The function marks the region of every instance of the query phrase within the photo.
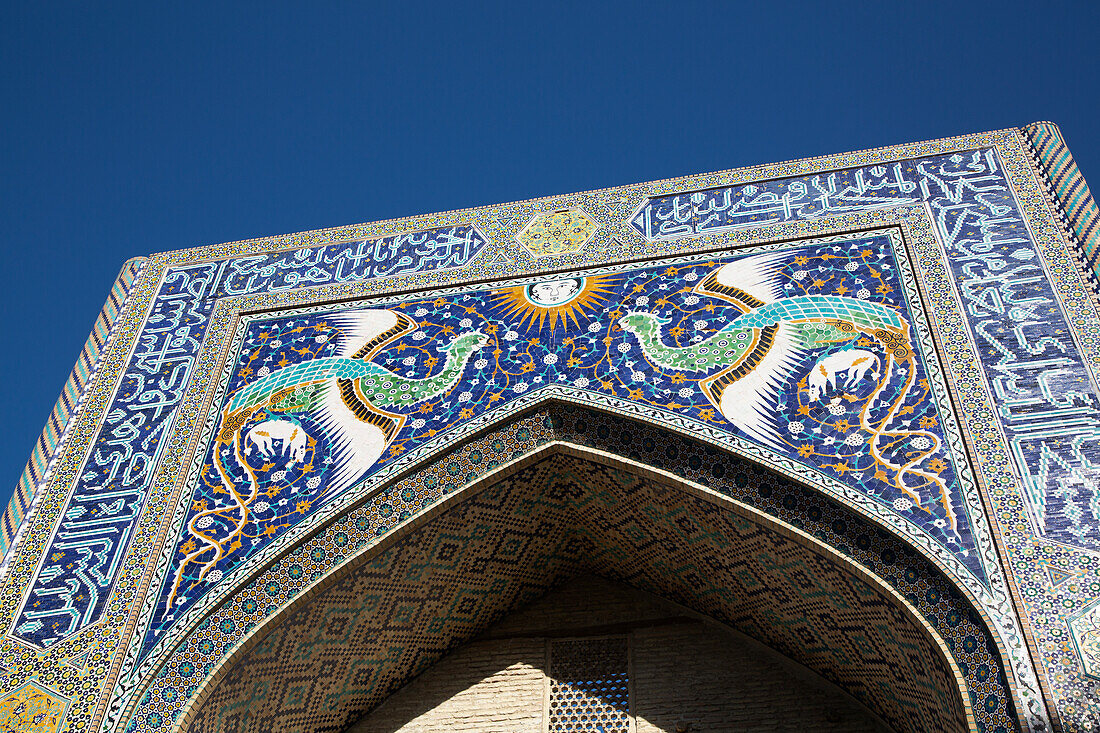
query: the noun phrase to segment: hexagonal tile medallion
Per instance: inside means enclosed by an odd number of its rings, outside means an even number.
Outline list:
[[[1100,602],[1095,602],[1087,607],[1079,614],[1070,620],[1069,625],[1073,641],[1081,658],[1085,674],[1100,679]]]
[[[517,234],[517,241],[535,257],[552,256],[579,252],[597,231],[598,225],[590,216],[580,209],[565,209],[552,212],[538,214]]]
[[[29,682],[0,699],[0,731],[15,733],[55,733],[60,727],[67,703],[65,699],[33,683]]]

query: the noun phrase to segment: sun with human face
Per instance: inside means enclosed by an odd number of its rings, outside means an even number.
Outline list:
[[[610,276],[585,277],[570,276],[545,279],[498,291],[493,294],[493,307],[502,318],[518,320],[528,331],[537,324],[540,330],[548,319],[552,332],[560,321],[566,327],[570,319],[576,326],[587,314],[603,307],[605,298],[612,293]]]

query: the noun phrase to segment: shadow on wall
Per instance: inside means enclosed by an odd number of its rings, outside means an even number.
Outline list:
[[[585,731],[656,733],[692,733],[755,730],[798,730],[804,733],[891,731],[859,703],[817,675],[747,637],[663,599],[599,577],[586,575],[574,578],[489,629],[485,634],[449,654],[348,729],[352,733],[502,732]]]

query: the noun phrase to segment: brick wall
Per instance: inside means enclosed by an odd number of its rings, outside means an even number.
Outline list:
[[[716,733],[726,731],[798,731],[804,733],[886,731],[868,712],[825,681],[755,642],[658,598],[596,578],[578,578],[492,627],[488,633],[452,653],[387,700],[350,729],[356,733],[420,733],[446,731],[477,733],[539,733],[546,728],[548,652],[557,639],[626,635],[630,644],[630,683],[635,733]]]

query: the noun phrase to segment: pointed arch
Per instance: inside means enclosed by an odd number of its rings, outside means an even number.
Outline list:
[[[577,430],[578,422],[612,426],[607,415],[576,406],[548,405],[545,416],[555,427],[555,440],[498,467],[450,495],[315,582],[293,602],[252,630],[195,692],[178,724],[183,731],[218,727],[217,716],[295,715],[281,701],[272,709],[273,685],[287,693],[291,667],[355,657],[358,666],[339,685],[341,692],[319,689],[313,674],[298,713],[319,721],[318,729],[334,729],[363,712],[483,626],[581,569],[620,579],[674,600],[753,636],[842,687],[900,730],[968,730],[979,720],[1017,729],[1014,696],[998,642],[970,597],[933,562],[892,532],[814,490],[732,454],[650,425],[629,425],[618,432]],[[380,635],[400,659],[385,662],[360,644]],[[412,613],[424,629],[397,629],[392,622]],[[431,593],[447,590],[450,606],[432,606]],[[406,583],[413,567],[435,579]],[[446,550],[442,536],[464,537]],[[336,640],[328,630],[338,627],[348,632]],[[352,628],[375,631],[356,637]],[[621,438],[629,431],[632,449]]]

